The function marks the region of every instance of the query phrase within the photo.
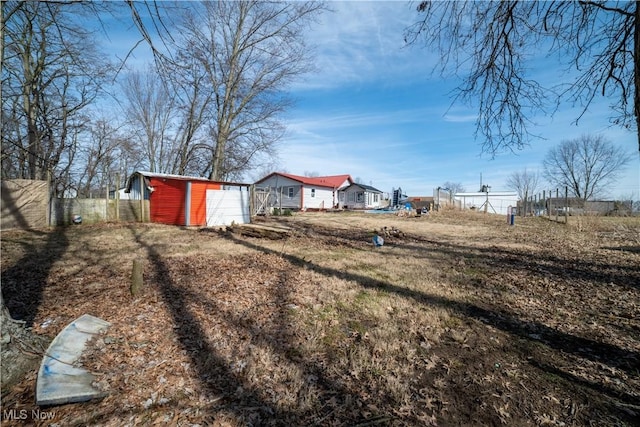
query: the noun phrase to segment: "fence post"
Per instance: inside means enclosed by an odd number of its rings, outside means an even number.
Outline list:
[[[255,200],[255,185],[251,184],[248,188],[249,194],[249,203],[250,219],[252,215],[254,217],[257,213],[256,205]]]
[[[569,211],[568,196],[568,186],[565,186],[565,207],[566,205],[565,214],[565,224],[568,224]]]
[[[107,175],[106,184],[105,211],[105,222],[108,222],[109,220],[109,178]]]
[[[484,213],[486,214],[488,211],[489,200],[488,197],[488,189],[487,187],[485,194],[486,194],[486,198],[484,208]]]
[[[47,170],[46,176],[47,186],[47,211],[45,215],[46,217],[46,222],[48,228],[52,226],[51,222],[52,216],[53,196],[53,192],[51,186],[51,171]]]
[[[115,202],[115,218],[116,222],[119,222],[119,193],[120,179],[120,175],[119,173],[120,172],[116,173],[116,181]]]
[[[144,178],[142,174],[139,174],[139,179],[140,185],[139,183],[140,195],[140,222],[144,222],[144,193]]]

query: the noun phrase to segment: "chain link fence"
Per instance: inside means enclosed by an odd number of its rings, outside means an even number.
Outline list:
[[[518,202],[518,211],[521,216],[547,216],[558,221],[562,220],[566,222],[568,217],[581,215],[604,216],[628,216],[633,214],[633,200],[600,200],[594,201],[570,196],[566,187],[564,189],[544,190],[540,193],[533,195],[526,195],[525,199]]]

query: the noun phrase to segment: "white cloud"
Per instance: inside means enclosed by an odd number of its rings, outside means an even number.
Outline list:
[[[293,86],[293,90],[307,90],[337,87],[344,84],[358,85],[375,80],[381,81],[393,78],[406,78],[407,73],[412,72],[416,75],[429,68],[423,65],[435,59],[425,50],[406,48],[403,38],[405,29],[417,19],[417,14],[409,2],[391,1],[343,1],[328,3],[332,11],[324,12],[319,23],[313,26],[307,35],[309,43],[315,47],[317,72],[308,75]]]
[[[478,115],[476,114],[468,114],[464,115],[456,114],[450,114],[448,113],[443,116],[444,121],[449,122],[455,123],[468,122],[475,122],[477,119]]]

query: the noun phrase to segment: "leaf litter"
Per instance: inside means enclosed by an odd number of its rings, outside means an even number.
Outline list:
[[[46,271],[34,270],[33,279],[43,281],[32,327],[36,334],[52,337],[79,314],[90,313],[113,323],[106,333],[93,340],[81,363],[97,377],[94,385],[107,393],[102,400],[53,408],[57,425],[352,425],[635,425],[640,417],[640,250],[640,223],[633,221],[575,228],[532,217],[511,228],[496,216],[451,212],[419,218],[372,218],[363,214],[307,214],[264,220],[294,230],[285,242],[151,224],[108,224],[67,229],[68,246]],[[46,237],[25,232],[2,232],[2,292],[9,307],[31,307],[16,282],[31,279],[29,269],[38,264],[24,248],[46,246]],[[3,408],[32,408],[35,373],[31,372],[2,399]],[[144,292],[135,298],[128,292],[132,259],[144,259]],[[372,246],[371,232],[386,229],[403,230],[388,237],[381,249]],[[8,425],[24,425],[19,421],[3,420]]]

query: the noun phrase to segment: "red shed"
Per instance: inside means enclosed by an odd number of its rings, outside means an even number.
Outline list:
[[[130,198],[139,200],[144,191],[144,199],[149,201],[151,222],[187,226],[210,226],[229,225],[233,222],[238,223],[250,223],[249,184],[210,181],[205,178],[137,171],[129,177],[125,192],[130,193]]]

